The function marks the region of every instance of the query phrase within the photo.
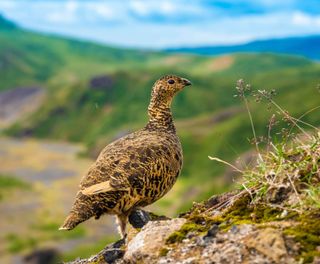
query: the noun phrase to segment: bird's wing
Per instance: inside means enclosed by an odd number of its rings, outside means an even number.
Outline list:
[[[107,181],[101,182],[97,184],[95,184],[82,190],[81,189],[82,194],[86,195],[88,196],[93,195],[110,191],[114,191],[125,190],[128,188],[116,188],[112,186],[111,185],[109,180]]]
[[[90,168],[88,173],[82,180],[80,186],[81,192],[85,195],[92,195],[115,191],[127,191],[133,188],[142,189],[145,183],[150,181],[146,179],[152,174],[154,174],[154,167],[158,164],[167,164],[172,158],[171,152],[172,152],[171,142],[164,144],[166,140],[158,135],[147,134],[147,135],[140,133],[139,137],[132,134],[109,145],[102,151],[94,165]],[[154,177],[158,178],[158,171]]]
[[[109,181],[105,181],[105,182],[98,183],[86,188],[81,191],[84,195],[92,195],[97,194],[103,192],[111,191],[113,188],[114,187],[110,186],[110,182]]]

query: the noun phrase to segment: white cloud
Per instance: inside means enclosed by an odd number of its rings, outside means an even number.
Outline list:
[[[145,16],[155,13],[158,13],[164,15],[169,15],[173,13],[178,9],[177,5],[172,2],[168,1],[149,1],[135,0],[130,2],[130,6],[133,11],[140,15]]]
[[[313,14],[306,13],[290,4],[291,0],[276,1],[272,0],[261,0],[265,6],[269,5],[268,12],[249,14],[245,13],[231,16],[227,12],[203,3],[207,1],[163,0],[43,0],[0,0],[0,13],[27,28],[47,32],[55,33],[117,45],[141,47],[152,47],[157,48],[173,46],[188,46],[235,43],[262,38],[315,34],[320,34],[320,14],[316,15],[316,6]],[[241,2],[249,2],[249,0],[241,0]],[[281,8],[285,6],[291,6],[291,8]],[[231,4],[232,0],[228,0]]]
[[[0,3],[0,9],[8,9],[8,10],[16,8],[17,4],[16,2],[12,1],[5,0],[1,0]]]
[[[73,0],[70,0],[66,2],[65,7],[67,12],[71,12],[72,13],[76,12],[77,8],[78,10],[79,3],[77,1]]]
[[[162,1],[164,2],[160,3],[159,7],[162,12],[162,13],[169,14],[173,13],[177,9],[175,5],[168,1]]]
[[[141,1],[132,1],[130,4],[130,5],[133,10],[134,11],[141,15],[148,15],[150,12],[150,8]]]
[[[71,23],[75,21],[74,16],[72,16],[68,14],[66,15],[65,13],[59,12],[53,12],[49,14],[48,13],[47,19],[49,22],[60,23]]]
[[[297,11],[293,13],[292,18],[292,22],[294,25],[301,26],[320,26],[320,16],[314,16],[298,11]]]
[[[89,3],[85,3],[84,8],[85,10],[86,8],[90,11],[88,12],[92,11],[94,14],[91,15],[97,15],[105,19],[111,19],[115,18],[115,11],[111,6],[104,2],[87,2]]]
[[[97,14],[101,15],[102,16],[107,18],[111,18],[113,17],[113,13],[111,9],[105,6],[104,6],[100,7],[101,8],[95,10]]]
[[[72,23],[77,21],[77,12],[79,8],[79,2],[78,2],[74,0],[69,0],[63,3],[58,3],[52,6],[53,10],[47,15],[47,19],[49,22],[62,23]]]

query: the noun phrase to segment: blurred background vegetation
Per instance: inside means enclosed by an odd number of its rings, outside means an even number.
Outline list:
[[[162,47],[150,45],[144,38],[136,45],[122,43],[121,48],[114,45],[96,44],[94,37],[90,41],[78,40],[76,34],[60,33],[76,36],[72,38],[49,34],[34,25],[27,29],[14,21],[15,16],[22,25],[24,17],[13,11],[21,10],[27,2],[4,1],[0,6],[0,12],[7,14],[0,16],[0,208],[0,263],[17,263],[26,262],[38,254],[49,259],[54,257],[65,260],[88,256],[117,237],[112,219],[108,215],[97,221],[88,221],[70,232],[57,232],[58,228],[70,208],[80,179],[102,148],[111,141],[143,126],[147,121],[146,111],[149,101],[151,87],[156,79],[165,74],[178,74],[193,81],[193,87],[188,87],[175,98],[173,109],[176,125],[184,150],[184,167],[180,178],[170,193],[148,209],[160,214],[174,216],[188,209],[192,203],[232,188],[237,175],[230,169],[209,160],[208,155],[221,158],[240,167],[249,164],[254,153],[250,123],[241,100],[234,98],[236,81],[243,78],[257,89],[275,89],[277,94],[274,100],[297,118],[319,104],[320,64],[320,35],[306,36],[309,32],[297,26],[297,36],[286,37],[285,30],[281,39],[273,39],[271,34],[267,40],[227,46],[207,45],[216,41],[208,32],[209,39],[199,43],[177,42],[168,43]],[[269,119],[276,110],[253,99],[250,105],[258,136],[266,136]],[[320,11],[318,6],[307,19],[299,13],[303,23],[313,23],[319,34],[319,21],[315,19]],[[303,120],[316,126],[320,124],[319,111],[304,116]],[[271,134],[274,138],[281,137],[280,130],[286,126],[280,118],[278,125]],[[233,11],[236,7],[226,1],[224,10]],[[51,22],[57,27],[48,33],[59,33],[59,23]],[[140,37],[133,33],[127,37],[133,39]],[[78,1],[60,1],[75,5]],[[105,6],[107,1],[95,1]],[[189,12],[196,13],[191,4]],[[311,8],[301,7],[304,12]],[[171,1],[178,5],[182,1]],[[242,17],[235,12],[234,17]],[[116,35],[112,43],[117,43]],[[143,1],[134,1],[143,5]],[[239,1],[247,4],[251,1]],[[47,1],[33,1],[38,3]],[[151,12],[150,16],[157,16]]]

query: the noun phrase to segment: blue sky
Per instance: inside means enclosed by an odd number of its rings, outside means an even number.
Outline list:
[[[108,44],[132,47],[153,48],[159,48],[183,46],[196,46],[241,43],[256,39],[315,34],[320,34],[320,0],[258,0],[254,1],[244,0],[200,0],[194,1],[170,0],[0,0],[0,13],[24,27],[35,30],[86,39]]]

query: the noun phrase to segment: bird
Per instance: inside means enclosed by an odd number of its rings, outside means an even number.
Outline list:
[[[92,217],[98,218],[104,214],[115,215],[118,225],[118,229],[122,239],[126,237],[126,227],[130,213],[137,209],[150,205],[165,195],[172,187],[180,174],[183,164],[183,156],[182,147],[174,125],[171,109],[171,104],[175,95],[185,87],[191,85],[190,80],[174,75],[165,75],[156,81],[152,88],[148,112],[149,120],[143,128],[118,139],[110,143],[102,150],[97,159],[82,178],[71,210],[59,230],[71,230],[81,223]]]

